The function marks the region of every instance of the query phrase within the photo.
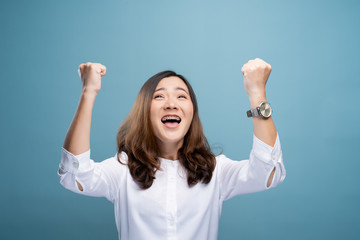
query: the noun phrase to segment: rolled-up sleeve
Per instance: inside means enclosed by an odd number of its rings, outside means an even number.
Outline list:
[[[58,174],[61,185],[67,189],[80,194],[97,197],[105,197],[110,201],[114,202],[114,194],[117,190],[120,172],[121,167],[115,156],[100,162],[95,162],[90,159],[90,149],[83,153],[75,156],[64,148],[62,148],[61,161],[59,165]],[[76,181],[80,183],[83,189],[81,192],[78,187]]]
[[[219,168],[220,194],[220,198],[225,201],[237,195],[244,194],[266,190],[277,186],[285,179],[286,173],[284,165],[279,136],[277,135],[276,141],[274,147],[272,147],[263,142],[254,135],[253,136],[253,146],[248,160],[236,161],[229,159],[224,155],[220,155],[218,160]],[[275,171],[271,185],[267,188],[267,183],[271,173],[275,167]]]

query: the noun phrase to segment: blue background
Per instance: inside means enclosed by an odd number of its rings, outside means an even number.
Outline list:
[[[212,146],[222,147],[225,154],[232,159],[247,159],[252,146],[252,121],[244,114],[250,106],[243,84],[241,66],[249,60],[258,57],[270,63],[273,68],[267,86],[267,97],[274,109],[273,118],[280,136],[287,173],[284,183],[269,191],[236,197],[224,203],[218,239],[360,239],[360,212],[359,105],[360,1],[183,1],[138,1],[53,1],[2,1],[0,11],[1,37],[1,69],[0,102],[1,112],[0,239],[116,239],[117,235],[112,204],[105,199],[80,196],[61,187],[56,173],[60,158],[60,150],[78,103],[81,87],[77,72],[79,64],[85,62],[100,62],[107,66],[107,75],[103,78],[102,87],[94,106],[91,136],[92,158],[98,162],[116,153],[116,131],[132,106],[140,88],[147,78],[160,71],[171,69],[181,73],[190,80],[198,96],[201,117],[206,135]]]

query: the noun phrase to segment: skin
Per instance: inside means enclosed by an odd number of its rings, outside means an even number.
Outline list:
[[[169,159],[177,159],[177,151],[182,144],[185,135],[191,123],[192,116],[189,103],[185,104],[178,99],[176,93],[181,91],[175,89],[182,84],[175,78],[169,77],[160,81],[158,87],[160,88],[165,86],[165,90],[161,90],[164,94],[163,98],[157,99],[153,99],[151,105],[151,120],[161,147],[162,157]],[[80,154],[90,149],[90,131],[93,106],[97,95],[101,88],[101,78],[106,75],[106,67],[99,63],[88,63],[79,65],[79,72],[82,84],[82,88],[78,107],[72,122],[68,130],[63,147],[74,155]],[[244,64],[241,70],[244,76],[244,86],[249,98],[251,108],[257,107],[262,101],[266,101],[265,85],[271,72],[271,66],[263,60],[258,59],[251,60]],[[256,137],[270,146],[274,146],[276,140],[277,132],[272,117],[265,119],[255,117],[253,120],[254,133]],[[176,113],[181,114],[182,121],[178,129],[165,129],[159,122],[164,113]],[[274,168],[267,182],[267,187],[271,184],[275,170]],[[78,188],[82,191],[82,186],[77,182]],[[182,87],[187,90],[185,83]]]
[[[79,104],[76,112],[72,122],[67,133],[64,143],[63,147],[70,152],[75,155],[85,152],[90,149],[90,132],[92,113],[93,106],[97,95],[101,88],[101,77],[105,76],[106,72],[106,68],[104,65],[97,63],[88,63],[79,65],[79,71],[81,78],[82,85],[82,89]],[[78,187],[80,191],[84,191],[83,190],[82,186],[77,182]]]
[[[193,104],[190,97],[188,89],[184,81],[177,77],[176,76],[165,78],[160,81],[155,90],[151,104],[150,111],[150,117],[152,126],[160,147],[161,157],[171,160],[175,160],[178,159],[177,153],[183,144],[183,140],[191,124],[193,116]],[[180,117],[181,121],[176,128],[170,128],[161,122],[161,118],[166,115],[176,115]]]
[[[265,90],[265,86],[272,69],[270,65],[264,61],[258,58],[249,61],[243,65],[242,70],[241,70],[244,76],[244,86],[249,98],[251,108],[255,108],[259,106],[262,101],[267,101]],[[254,132],[255,136],[265,143],[273,147],[275,143],[277,135],[277,131],[272,118],[271,115],[268,119],[264,119],[259,117],[253,117],[253,124]],[[275,172],[275,167],[269,177],[267,184],[268,188],[270,186]]]

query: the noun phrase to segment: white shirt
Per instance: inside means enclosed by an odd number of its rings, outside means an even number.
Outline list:
[[[199,183],[191,188],[188,188],[186,174],[179,161],[160,158],[162,170],[157,171],[153,184],[148,190],[141,190],[134,181],[127,166],[120,164],[115,156],[100,162],[95,162],[90,159],[90,150],[76,156],[62,148],[62,157],[58,173],[62,185],[73,192],[90,196],[105,197],[114,204],[115,216],[119,239],[128,240],[216,240],[218,235],[218,227],[223,201],[238,195],[261,191],[277,186],[284,180],[286,173],[283,161],[280,143],[278,135],[274,147],[269,146],[253,135],[253,147],[248,160],[236,161],[231,160],[224,155],[216,156],[216,166],[211,181],[207,184]],[[277,167],[270,188],[266,186],[268,178],[274,167]],[[120,156],[123,163],[127,163],[127,155],[123,151]],[[79,191],[75,179],[82,185],[83,191]]]

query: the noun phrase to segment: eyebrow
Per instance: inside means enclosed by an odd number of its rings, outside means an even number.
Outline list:
[[[184,88],[178,87],[174,90],[179,90],[183,91],[189,95],[189,94]],[[166,88],[158,88],[160,89],[156,89],[154,92],[154,93],[160,91],[166,90]]]

